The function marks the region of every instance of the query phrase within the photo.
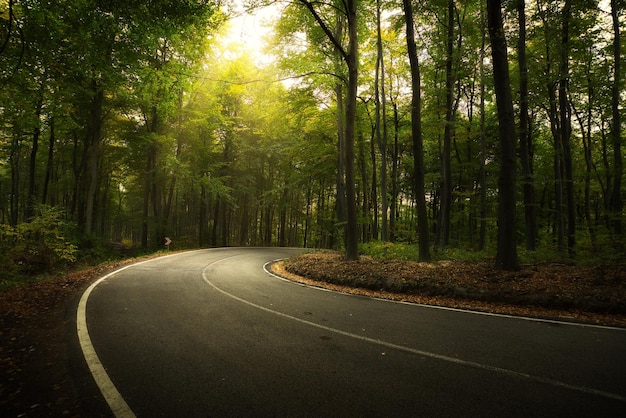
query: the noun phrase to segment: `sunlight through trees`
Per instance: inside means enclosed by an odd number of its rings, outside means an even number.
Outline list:
[[[294,246],[341,249],[350,260],[358,258],[358,244],[377,240],[419,244],[423,261],[454,247],[481,252],[487,257],[500,256],[502,243],[533,256],[624,258],[623,160],[624,110],[624,9],[622,1],[512,1],[502,8],[502,31],[487,32],[487,2],[434,1],[430,2],[364,1],[329,3],[264,1],[220,2],[210,0],[137,2],[88,0],[0,0],[0,262],[18,272],[20,261],[12,249],[20,239],[16,232],[53,210],[64,230],[60,235],[82,258],[120,248],[150,250],[161,248],[165,237],[171,237],[175,248],[235,245]],[[510,115],[505,124],[499,111],[501,87],[510,89]],[[497,63],[496,39],[504,40],[508,58]],[[517,175],[515,184],[498,181],[503,174]],[[31,234],[28,242],[43,240],[46,234]],[[516,262],[497,263],[503,268],[515,268]],[[503,155],[505,132],[510,149]],[[498,79],[506,68],[509,80]]]

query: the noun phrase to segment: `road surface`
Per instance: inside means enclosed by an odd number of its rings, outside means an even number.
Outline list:
[[[398,303],[325,291],[282,280],[263,270],[268,261],[291,256],[303,250],[272,248],[223,248],[180,253],[128,266],[96,282],[84,293],[78,307],[77,326],[82,351],[105,398],[117,416],[158,417],[439,417],[622,416],[626,410],[626,330],[531,320]]]

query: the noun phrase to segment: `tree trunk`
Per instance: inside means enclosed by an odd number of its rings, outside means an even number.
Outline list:
[[[42,198],[42,202],[45,204],[48,198],[48,193],[50,181],[51,180],[54,167],[54,146],[56,141],[55,132],[55,122],[54,117],[51,117],[49,125],[50,131],[49,135],[48,148],[48,153],[46,165],[46,172],[43,187]],[[54,205],[53,201],[57,200],[53,198],[51,204]]]
[[[371,193],[370,204],[373,210],[372,220],[371,237],[376,240],[379,239],[379,227],[378,204],[378,192],[377,188],[378,184],[377,163],[375,144],[374,132],[372,132],[370,143],[370,157],[372,169]]]
[[[480,155],[479,181],[480,192],[480,217],[479,238],[478,249],[482,251],[486,246],[487,214],[486,171],[486,141],[485,118],[485,79],[484,62],[486,41],[486,37],[484,17],[484,12],[481,6],[480,17],[482,30],[481,31],[481,44],[479,65],[480,67]]]
[[[358,46],[356,0],[346,0],[348,27],[349,48],[346,57],[346,61],[348,69],[348,89],[346,99],[345,154],[345,164],[347,213],[346,232],[346,260],[356,260],[359,258],[358,251],[358,230],[357,207],[354,170],[354,151],[357,97],[358,77]]]
[[[421,79],[419,63],[415,39],[415,33],[412,4],[411,0],[403,0],[403,6],[406,24],[406,37],[411,73],[412,100],[411,103],[411,122],[412,142],[414,166],[414,190],[417,209],[417,213],[419,252],[419,261],[430,261],[431,257],[430,252],[430,242],[425,194],[424,181],[423,142],[422,136],[421,115]]]
[[[591,174],[593,170],[592,147],[592,128],[593,114],[592,110],[594,105],[594,92],[593,81],[591,78],[591,65],[586,69],[587,79],[587,99],[586,110],[584,116],[580,114],[572,104],[573,113],[579,123],[585,161],[584,194],[584,216],[590,236],[592,246],[595,250],[597,244],[595,226],[591,216]]]
[[[201,249],[206,246],[208,242],[208,233],[207,229],[208,225],[208,215],[206,185],[202,184],[201,183],[200,190],[199,216],[198,223],[198,242]]]
[[[89,153],[89,173],[90,173],[85,212],[85,226],[84,231],[86,235],[93,233],[95,204],[98,180],[100,145],[101,129],[101,124],[104,96],[104,91],[99,87],[95,79],[92,83],[92,97],[89,109],[89,118],[87,126],[87,142]]]
[[[29,172],[28,195],[26,205],[25,219],[30,222],[34,215],[34,208],[38,200],[36,190],[37,179],[36,178],[37,155],[39,144],[39,140],[41,136],[41,114],[43,106],[43,92],[42,92],[37,103],[35,111],[35,126],[33,131],[31,153],[29,163]]]
[[[520,110],[519,131],[520,155],[523,183],[523,192],[525,215],[525,231],[526,249],[530,251],[535,251],[538,237],[537,223],[535,205],[535,190],[532,165],[532,146],[529,125],[529,109],[528,72],[526,56],[526,31],[525,0],[518,0],[517,5],[519,25],[518,53],[520,80],[520,102],[519,106]]]
[[[396,239],[396,225],[398,208],[397,204],[398,198],[398,170],[399,148],[399,130],[400,124],[398,111],[396,103],[393,102],[394,132],[394,141],[392,157],[392,174],[391,176],[392,188],[390,210],[389,238],[393,243]]]
[[[354,168],[354,153],[357,96],[358,80],[358,45],[357,0],[346,0],[344,3],[348,26],[348,51],[341,46],[341,38],[336,34],[341,33],[340,19],[338,17],[337,33],[332,33],[315,9],[314,3],[306,0],[298,0],[309,11],[335,48],[335,52],[340,55],[345,62],[348,70],[348,85],[346,97],[345,122],[345,148],[344,163],[346,187],[346,225],[345,230],[346,260],[358,260],[358,230],[357,207]]]
[[[376,135],[381,157],[381,212],[382,216],[381,223],[381,239],[384,243],[389,240],[388,229],[388,205],[387,182],[387,146],[388,138],[386,118],[385,72],[383,56],[380,0],[377,0],[377,56],[375,86],[376,120]],[[381,135],[381,125],[383,131]]]
[[[563,161],[565,176],[565,190],[567,213],[567,245],[569,256],[574,256],[575,236],[576,210],[574,196],[573,174],[571,150],[570,146],[571,130],[571,109],[568,98],[569,62],[569,22],[571,14],[571,0],[566,0],[563,8],[562,15],[561,49],[559,77],[559,86],[558,93],[559,103],[561,142],[563,153]]]
[[[11,185],[10,206],[9,215],[10,225],[14,227],[17,226],[19,219],[18,210],[19,212],[20,190],[20,149],[21,147],[18,135],[14,135],[11,142],[11,149],[9,159],[11,170]]]
[[[613,55],[614,69],[612,91],[612,126],[611,131],[612,135],[614,168],[613,170],[614,176],[613,186],[610,200],[611,218],[611,225],[614,232],[617,236],[622,236],[622,216],[623,204],[621,194],[622,192],[621,187],[623,171],[623,159],[621,149],[622,144],[621,133],[620,101],[621,95],[621,85],[622,81],[621,77],[621,52],[620,29],[618,0],[611,0],[611,13],[614,33],[613,46]]]
[[[436,245],[440,245],[445,248],[449,243],[451,206],[452,194],[451,151],[452,137],[454,134],[454,107],[453,98],[454,76],[453,70],[454,4],[453,0],[448,0],[447,15],[446,58],[445,72],[446,74],[445,86],[446,90],[446,111],[443,142],[443,148],[441,158],[441,173],[442,177],[441,192],[441,205],[439,215],[439,226]]]
[[[361,134],[359,135],[358,146],[358,160],[359,170],[362,181],[361,213],[363,221],[361,236],[362,242],[369,242],[371,239],[372,223],[367,221],[370,217],[370,203],[369,205],[371,191],[367,189],[371,186],[369,184],[366,164],[365,141]]]
[[[491,41],[495,91],[499,125],[500,165],[499,181],[498,234],[496,261],[496,268],[501,268],[507,270],[514,270],[518,268],[518,263],[516,245],[515,210],[516,205],[515,192],[515,140],[514,117],[509,75],[507,47],[503,26],[501,10],[501,2],[497,0],[487,0],[488,27]]]
[[[540,9],[539,12],[543,23],[545,44],[545,61],[546,87],[549,101],[547,110],[550,123],[550,127],[553,139],[553,145],[554,155],[553,160],[554,182],[555,206],[554,211],[553,234],[556,239],[557,247],[559,252],[563,252],[565,248],[565,228],[563,196],[563,176],[562,152],[560,125],[560,120],[557,106],[556,83],[552,81],[551,77],[552,67],[552,58],[549,40],[553,36],[549,30],[550,26],[546,19],[547,12]]]
[[[345,140],[344,117],[344,102],[342,85],[338,83],[335,87],[335,92],[337,112],[336,114],[337,132],[337,158],[336,162],[337,166],[336,177],[336,213],[339,224],[345,225],[347,217],[346,208],[347,203],[346,198],[345,167],[344,163],[345,159]],[[343,238],[345,242],[345,226],[343,229]]]
[[[288,235],[287,226],[287,212],[289,199],[288,198],[288,188],[284,186],[280,204],[279,221],[279,225],[278,242],[280,247],[284,247],[287,246],[287,239]]]

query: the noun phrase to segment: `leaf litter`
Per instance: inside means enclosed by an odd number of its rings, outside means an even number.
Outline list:
[[[443,261],[435,263],[425,263],[403,260],[385,260],[364,256],[355,261],[346,261],[341,254],[333,252],[314,252],[297,256],[273,266],[274,272],[295,281],[345,292],[401,301],[505,314],[576,321],[622,327],[626,326],[626,265],[579,266],[569,263],[542,263],[524,266],[518,271],[509,272],[495,269],[493,260],[473,261]]]

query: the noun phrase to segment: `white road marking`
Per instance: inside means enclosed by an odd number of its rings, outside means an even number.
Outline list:
[[[430,305],[420,303],[387,299],[370,296],[362,296],[390,303],[401,304],[426,308],[464,313],[476,315],[515,319],[533,322],[554,324],[587,328],[593,328],[618,331],[626,332],[626,328],[613,326],[592,324],[570,321],[564,321],[552,319],[547,319],[506,314],[469,310],[471,309],[456,308],[444,306]],[[280,280],[302,286],[317,290],[329,292],[339,293],[347,295],[355,295],[351,293],[328,289],[290,280],[274,273],[268,268],[272,263],[284,260],[282,259],[277,259],[264,264],[263,268],[266,273]]]
[[[621,395],[581,386],[574,385],[552,379],[480,363],[447,356],[400,345],[351,333],[319,324],[296,317],[262,306],[250,301],[241,298],[222,289],[209,280],[206,273],[208,269],[216,264],[237,256],[231,256],[208,264],[202,271],[202,276],[204,281],[213,288],[224,295],[237,301],[265,312],[269,313],[313,327],[366,342],[401,351],[425,357],[465,366],[497,373],[513,377],[528,379],[537,382],[575,391],[594,395],[616,400],[626,402],[626,397]]]
[[[118,418],[135,418],[135,414],[121,395],[110,378],[99,358],[92,343],[87,326],[86,311],[87,302],[91,293],[100,283],[118,273],[128,268],[137,266],[157,260],[158,259],[150,259],[122,267],[102,277],[89,286],[81,297],[77,310],[77,332],[80,346],[89,369],[99,389],[114,415]],[[179,255],[180,254],[172,254],[159,257],[158,260]]]
[[[77,313],[77,331],[80,345],[85,359],[92,375],[104,398],[115,416],[119,418],[134,418],[135,415],[121,395],[111,380],[100,360],[94,348],[88,331],[86,317],[86,307],[88,299],[91,293],[96,286],[111,276],[132,266],[128,265],[106,275],[94,282],[83,294],[79,302]]]

